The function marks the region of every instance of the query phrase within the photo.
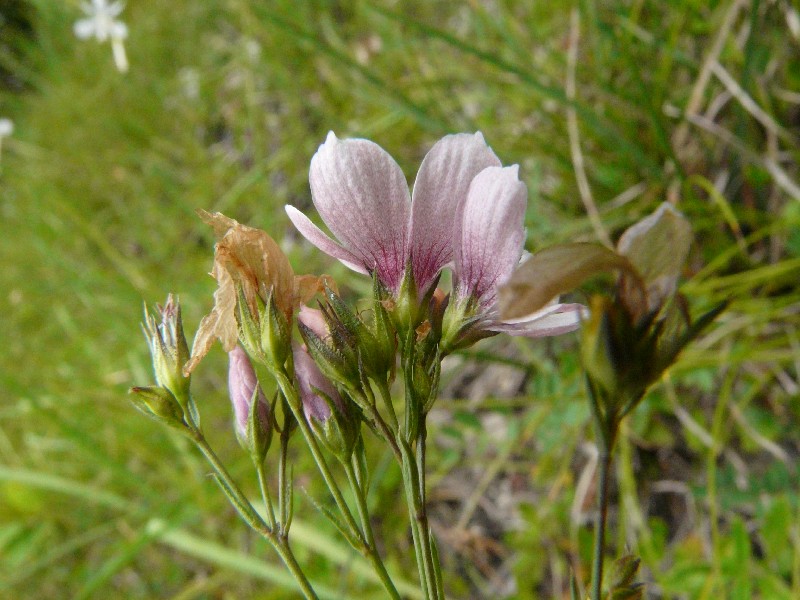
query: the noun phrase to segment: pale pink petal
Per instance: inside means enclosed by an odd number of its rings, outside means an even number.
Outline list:
[[[533,338],[553,336],[577,330],[588,315],[586,307],[580,304],[553,304],[527,317],[510,321],[493,323],[487,326],[488,330],[506,333],[513,336],[523,336]]]
[[[360,259],[359,264],[369,270],[375,270],[383,283],[394,290],[398,289],[407,261],[407,236],[409,224],[410,200],[407,183],[401,169],[388,153],[371,141],[360,139],[340,140],[331,132],[312,159],[309,178],[314,203],[324,222],[344,247]]]
[[[296,228],[304,237],[318,248],[330,256],[337,259],[350,268],[362,274],[368,274],[368,270],[364,267],[360,258],[337,243],[316,226],[306,215],[291,205],[286,205],[285,210],[289,218]]]
[[[311,308],[304,305],[300,307],[298,314],[298,321],[312,331],[315,335],[321,339],[327,339],[330,334],[326,320],[321,310]]]
[[[409,246],[413,272],[420,293],[424,293],[441,268],[453,259],[453,235],[454,219],[459,206],[465,201],[470,184],[475,176],[488,166],[500,166],[500,161],[479,132],[474,134],[458,134],[446,136],[437,142],[425,157],[419,170],[413,189]]]
[[[480,172],[473,180],[469,188],[466,199],[456,218],[454,242],[454,256],[455,294],[458,301],[470,298],[476,299],[482,307],[487,308],[494,306],[498,286],[507,280],[518,263],[525,239],[524,218],[527,199],[527,188],[518,178],[518,165],[508,167],[489,167]]]

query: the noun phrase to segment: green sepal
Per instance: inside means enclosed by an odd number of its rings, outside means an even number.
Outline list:
[[[336,458],[345,463],[350,460],[357,440],[360,435],[360,424],[361,420],[360,413],[356,410],[341,410],[331,398],[317,387],[312,387],[313,392],[326,403],[331,413],[329,418],[323,423],[312,417],[307,420],[312,429],[323,444]],[[348,403],[348,398],[346,394],[342,396],[343,402]]]
[[[261,329],[260,336],[261,346],[269,366],[274,369],[281,369],[285,364],[291,352],[291,336],[290,325],[285,315],[276,305],[274,299],[274,295],[271,291],[267,298],[267,302],[261,320]]]
[[[168,389],[158,386],[147,386],[145,387],[134,387],[129,390],[132,404],[139,410],[148,416],[164,424],[177,429],[185,430],[187,427],[185,422],[183,409],[175,397]]]
[[[190,358],[190,354],[183,329],[180,303],[174,300],[170,293],[164,306],[157,305],[158,312],[161,316],[160,324],[149,312],[145,303],[143,330],[149,346],[157,384],[170,391],[184,411],[188,411],[190,400],[190,376],[184,376],[183,367]]]
[[[373,274],[373,311],[372,334],[375,340],[374,357],[369,360],[374,363],[371,369],[376,377],[393,377],[394,373],[397,344],[396,334],[389,314],[385,307],[387,296],[385,290],[378,279],[376,274]]]
[[[258,314],[254,315],[250,309],[243,289],[241,285],[237,285],[237,293],[236,314],[239,331],[239,339],[247,353],[252,359],[258,362],[265,362],[265,358],[261,348],[260,331],[260,327],[258,321]],[[261,301],[259,296],[256,300],[261,310]]]
[[[258,415],[258,407],[260,386],[256,384],[250,403],[250,412],[248,418],[246,447],[249,452],[254,463],[259,464],[263,464],[267,453],[271,443],[273,432],[273,419],[275,400],[274,398],[268,409],[268,417],[269,423],[266,425],[262,423]]]
[[[349,389],[356,389],[359,384],[359,376],[357,363],[346,359],[343,353],[329,345],[315,333],[301,322],[298,322],[298,328],[306,344],[307,350],[323,374],[329,379]]]
[[[409,264],[405,267],[404,275],[397,293],[395,300],[395,305],[391,315],[395,328],[400,336],[401,340],[405,338],[408,332],[414,330],[418,323],[419,308],[417,288],[412,269]]]
[[[420,429],[420,421],[423,417],[422,412],[423,408],[423,404],[420,400],[417,387],[420,383],[418,374],[415,376],[416,367],[415,363],[413,337],[415,332],[413,330],[408,333],[408,338],[404,345],[404,350],[402,359],[405,391],[405,404],[404,425],[403,432],[407,441],[412,442],[416,439]]]

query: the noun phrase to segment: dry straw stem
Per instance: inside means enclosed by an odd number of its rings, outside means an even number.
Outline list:
[[[738,83],[719,62],[713,61],[711,68],[714,74],[725,86],[730,93],[742,106],[746,110],[770,132],[790,143],[794,143],[793,136],[760,107],[741,87]]]
[[[740,151],[744,157],[768,171],[775,181],[775,183],[794,199],[800,200],[800,188],[777,162],[769,157],[761,156],[749,148],[725,128],[712,121],[700,115],[687,115],[686,116],[688,122],[701,128],[714,135],[722,141]]]
[[[602,223],[599,212],[594,201],[585,170],[583,155],[581,149],[577,116],[574,106],[576,94],[576,84],[575,77],[580,29],[580,13],[576,7],[571,12],[569,44],[567,58],[567,75],[565,85],[565,93],[568,101],[566,105],[567,115],[567,125],[571,155],[580,196],[595,233],[602,243],[609,247],[613,247],[611,240]]]
[[[673,137],[673,145],[677,155],[687,142],[689,131],[688,121],[692,117],[698,115],[702,105],[704,93],[712,75],[713,65],[717,62],[725,41],[730,33],[739,12],[745,4],[745,0],[734,0],[726,13],[717,35],[711,47],[693,87],[691,94],[684,111],[687,120],[682,123],[677,127]]]

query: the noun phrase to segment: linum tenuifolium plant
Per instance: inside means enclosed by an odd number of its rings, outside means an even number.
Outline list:
[[[187,436],[207,458],[221,488],[242,518],[274,547],[307,599],[318,596],[290,548],[293,501],[289,444],[305,443],[330,494],[315,501],[320,511],[371,564],[390,598],[401,596],[378,551],[367,505],[369,478],[365,440],[385,442],[400,467],[422,598],[439,599],[447,595],[436,543],[426,513],[426,417],[437,397],[442,359],[484,338],[502,333],[533,338],[581,330],[581,349],[601,458],[598,515],[590,597],[637,598],[643,593],[635,578],[638,561],[626,556],[617,564],[616,576],[603,587],[604,534],[610,461],[619,425],[680,351],[717,313],[719,308],[692,323],[675,285],[690,245],[690,227],[680,213],[667,204],[623,234],[616,250],[588,242],[547,248],[520,263],[525,236],[523,223],[528,194],[515,166],[503,167],[480,133],[448,135],[433,146],[420,167],[411,195],[398,163],[378,145],[363,139],[339,140],[332,132],[310,162],[310,185],[315,206],[335,240],[294,207],[285,207],[293,224],[316,247],[372,280],[370,310],[358,311],[339,296],[335,280],[326,275],[297,275],[275,241],[267,233],[218,214],[199,213],[217,236],[212,274],[218,283],[213,309],[201,322],[190,354],[182,327],[180,307],[171,294],[155,315],[145,314],[145,329],[155,368],[156,386],[132,388],[133,403],[142,411]],[[230,356],[229,391],[233,407],[235,437],[252,458],[264,505],[259,512],[221,463],[201,432],[199,408],[190,391],[190,376],[216,339]],[[603,270],[619,272],[615,286],[584,305],[559,303],[557,298]],[[452,289],[448,294],[436,285],[444,268],[452,270]],[[279,390],[270,400],[261,389],[268,381]],[[346,480],[354,500],[347,502],[339,485]],[[582,583],[573,579],[573,596],[582,597]],[[402,409],[392,398],[402,390]]]

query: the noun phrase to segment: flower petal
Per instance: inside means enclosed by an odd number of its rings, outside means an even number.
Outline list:
[[[503,332],[513,336],[522,336],[533,338],[553,336],[577,330],[588,315],[586,307],[580,304],[553,304],[523,319],[490,324],[487,328],[492,331]]]
[[[87,39],[95,34],[95,25],[94,20],[89,18],[90,19],[80,19],[75,22],[73,29],[76,36],[77,37],[82,40]]]
[[[459,206],[465,201],[470,184],[476,175],[488,166],[500,166],[500,161],[485,141],[482,134],[478,132],[474,134],[458,134],[445,136],[434,145],[424,158],[415,181],[412,198],[409,246],[415,280],[422,295],[443,266],[453,259],[453,221]]]
[[[381,281],[394,290],[399,286],[407,260],[407,233],[409,224],[410,200],[407,183],[400,167],[385,150],[371,141],[360,139],[339,140],[331,131],[312,159],[309,178],[313,200],[323,220],[343,246],[359,257],[364,268],[376,271]]]
[[[303,213],[291,205],[286,205],[285,210],[289,218],[297,229],[304,237],[318,248],[330,256],[337,259],[346,266],[362,274],[368,274],[368,270],[363,265],[363,261],[357,256],[337,243],[320,229]]]
[[[454,241],[455,283],[455,295],[458,301],[473,297],[485,308],[493,306],[497,295],[497,287],[506,281],[519,261],[525,238],[524,219],[527,197],[527,188],[518,178],[518,165],[508,167],[489,167],[480,172],[472,181],[465,202],[457,214]]]

